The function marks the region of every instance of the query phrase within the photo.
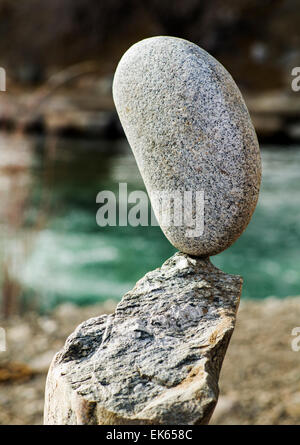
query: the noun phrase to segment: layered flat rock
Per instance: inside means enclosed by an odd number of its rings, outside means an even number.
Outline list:
[[[224,356],[234,327],[242,283],[241,277],[226,274],[214,267],[207,258],[194,258],[182,253],[177,253],[164,263],[162,267],[146,274],[123,298],[112,315],[103,315],[83,322],[67,340],[63,349],[55,356],[49,371],[46,388],[45,424],[208,424],[218,398],[218,378]]]
[[[229,247],[241,234],[249,223],[257,202],[260,184],[261,165],[258,141],[248,111],[240,92],[231,76],[217,60],[193,43],[174,37],[161,36],[143,40],[132,46],[123,56],[116,70],[113,86],[113,97],[123,127],[144,181],[157,219],[165,235],[174,246],[183,252],[197,256],[214,255]],[[164,194],[170,197],[170,214],[178,212],[172,197],[174,192],[181,195],[183,219],[165,218],[168,205]],[[184,192],[192,192],[190,201],[184,199]]]

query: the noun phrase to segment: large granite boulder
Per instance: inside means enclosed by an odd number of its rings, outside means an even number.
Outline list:
[[[113,96],[121,122],[146,186],[156,218],[169,241],[180,251],[197,256],[214,255],[229,247],[241,234],[249,223],[257,202],[261,175],[260,153],[256,135],[246,105],[238,88],[228,71],[213,57],[195,44],[175,37],[161,36],[143,40],[132,46],[124,55],[118,65],[113,82]]]

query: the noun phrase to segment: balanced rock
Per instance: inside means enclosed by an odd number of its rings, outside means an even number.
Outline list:
[[[246,106],[239,90],[231,76],[217,60],[193,43],[174,37],[160,36],[143,40],[132,46],[123,56],[116,70],[113,85],[113,97],[124,130],[134,154],[149,195],[156,218],[169,241],[182,252],[198,256],[217,254],[231,245],[241,234],[248,224],[256,205],[260,186],[261,168],[259,148],[255,132]]]
[[[213,266],[207,258],[194,258],[182,253],[177,253],[159,268],[145,275],[132,290],[125,295],[113,314],[96,317],[82,323],[67,340],[65,346],[54,358],[47,377],[45,409],[45,424],[208,424],[218,398],[218,379],[221,366],[234,326],[241,290],[242,280],[239,276],[227,275]]]

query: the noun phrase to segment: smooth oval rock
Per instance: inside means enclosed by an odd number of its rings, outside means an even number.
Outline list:
[[[114,102],[127,138],[134,154],[149,195],[154,212],[163,231],[170,242],[182,252],[197,256],[214,255],[229,247],[241,234],[249,223],[258,199],[261,175],[261,163],[258,142],[248,111],[240,92],[231,76],[221,64],[204,50],[192,43],[182,39],[165,36],[160,36],[143,40],[133,45],[124,55],[120,61],[114,77],[113,88]]]

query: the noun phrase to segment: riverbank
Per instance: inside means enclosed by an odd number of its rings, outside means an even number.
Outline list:
[[[0,129],[16,132],[73,137],[89,139],[101,138],[114,140],[125,136],[113,104],[111,92],[112,75],[100,78],[89,78],[70,88],[57,89],[47,84],[39,89],[14,93],[13,92],[1,98],[0,107]],[[296,93],[277,90],[269,92],[261,93],[250,93],[246,91],[242,91],[260,142],[270,144],[299,144],[300,136],[299,116],[300,112],[300,101]]]
[[[220,397],[211,424],[300,424],[300,352],[293,352],[291,345],[292,338],[291,333],[293,328],[300,325],[300,296],[281,300],[270,298],[258,301],[248,300],[242,301],[239,311],[237,324],[224,363],[220,380]],[[7,352],[0,354],[0,424],[42,424],[45,379],[50,362],[55,352],[59,350],[67,337],[80,322],[88,318],[113,311],[115,303],[108,300],[105,304],[79,308],[70,304],[61,305],[49,316],[39,316],[35,313],[28,313],[23,317],[13,318],[7,321],[1,321],[0,325],[5,328],[7,336]]]

